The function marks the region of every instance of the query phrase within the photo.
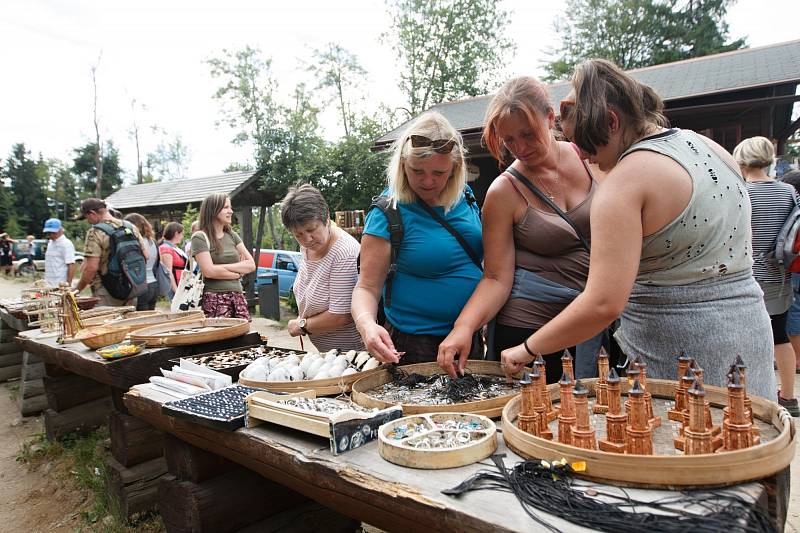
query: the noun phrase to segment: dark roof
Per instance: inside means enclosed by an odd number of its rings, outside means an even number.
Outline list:
[[[756,48],[745,49],[638,69],[628,71],[635,79],[655,89],[665,102],[704,95],[800,81],[800,39]],[[486,108],[492,96],[488,95],[438,104],[430,108],[443,114],[457,130],[462,132],[482,128]],[[569,93],[569,81],[547,85],[552,107],[557,110],[559,102]],[[410,121],[374,141],[378,145],[383,145],[396,139]]]
[[[251,171],[244,171],[199,178],[141,184],[127,186],[114,193],[105,199],[114,209],[126,210],[157,206],[177,205],[190,203],[198,206],[206,196],[214,192],[222,192],[228,194],[234,201],[237,194],[256,182],[258,174]]]

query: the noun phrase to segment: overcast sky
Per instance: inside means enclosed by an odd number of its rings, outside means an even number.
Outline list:
[[[4,0],[0,18],[0,55],[4,72],[0,84],[0,158],[9,153],[12,143],[23,142],[35,155],[71,160],[71,150],[93,139],[91,69],[102,52],[97,73],[101,135],[114,141],[120,151],[123,168],[130,176],[135,174],[135,147],[128,133],[132,124],[131,99],[135,99],[148,108],[138,113],[143,154],[152,149],[158,138],[145,129],[154,123],[174,135],[179,133],[192,152],[189,176],[198,177],[218,173],[233,161],[248,161],[250,152],[231,146],[232,131],[215,126],[220,107],[211,97],[217,85],[204,61],[225,48],[233,50],[250,44],[273,58],[273,68],[281,93],[288,94],[298,81],[311,81],[297,66],[310,56],[310,50],[335,41],[355,54],[369,73],[367,107],[383,102],[396,107],[405,103],[396,86],[398,67],[392,50],[380,42],[380,34],[390,29],[384,2],[379,0],[340,1],[328,0],[278,1],[138,0]],[[507,34],[517,45],[516,56],[508,65],[505,77],[520,74],[541,74],[540,65],[547,58],[543,50],[557,44],[551,23],[564,7],[562,1],[507,0],[503,3],[515,13]],[[796,0],[739,0],[728,15],[732,39],[745,36],[752,47],[799,38],[800,3]],[[336,118],[331,107],[321,118],[328,137],[338,136]]]

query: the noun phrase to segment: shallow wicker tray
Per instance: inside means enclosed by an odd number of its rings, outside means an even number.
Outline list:
[[[434,405],[401,404],[405,415],[444,412],[459,412],[476,414],[492,418],[499,418],[504,407],[515,395],[510,394],[486,400],[454,404]],[[387,369],[358,380],[352,385],[352,401],[364,407],[384,409],[395,404],[377,399],[369,394],[372,390],[393,380]],[[486,375],[501,376],[505,375],[499,362],[476,360],[468,360],[467,369],[470,373]],[[426,376],[443,373],[442,369],[434,362],[408,365],[402,366],[403,370],[409,373],[417,373]],[[523,373],[519,373],[514,377],[521,378]]]
[[[118,320],[122,318],[131,318],[156,315],[159,311],[126,311],[122,308],[105,307],[105,309],[100,308],[95,311],[100,314],[94,314],[95,310],[81,312],[81,322],[84,327],[98,326],[110,324],[113,320]],[[85,318],[82,317],[87,314],[90,315]]]
[[[382,371],[380,366],[374,369],[344,376],[315,380],[289,381],[258,381],[240,377],[238,382],[244,385],[258,388],[273,392],[293,393],[305,391],[314,391],[317,396],[328,396],[341,394],[350,392],[354,383],[360,379],[370,376]],[[386,404],[385,408],[391,406],[391,404]]]
[[[379,453],[387,461],[403,466],[422,469],[441,469],[459,467],[477,462],[491,455],[497,449],[496,426],[489,418],[475,414],[442,412],[404,417],[381,426],[378,433],[379,441]],[[477,422],[487,429],[467,431],[470,433],[486,433],[483,437],[464,445],[452,448],[432,449],[422,449],[407,445],[408,441],[423,437],[429,433],[439,431],[435,426],[435,422],[443,420]],[[425,433],[420,433],[398,440],[392,439],[387,436],[395,427],[410,423],[420,423],[428,425],[431,429]]]
[[[678,489],[694,487],[725,486],[768,477],[789,465],[794,457],[795,441],[795,430],[789,413],[777,404],[760,397],[751,396],[754,417],[770,425],[777,430],[777,436],[756,446],[742,450],[692,456],[678,455],[627,455],[584,449],[534,436],[519,429],[515,422],[520,409],[521,398],[517,396],[503,408],[502,419],[503,435],[507,446],[523,457],[550,460],[565,458],[570,462],[586,461],[586,471],[578,475],[595,480],[629,486]],[[676,381],[647,379],[648,388],[654,398],[673,399]],[[707,399],[714,410],[724,408],[727,402],[727,390],[719,387],[704,385]],[[554,403],[559,399],[558,384],[551,384],[547,388]],[[596,379],[580,380],[593,396]],[[626,394],[631,385],[622,381],[622,393]],[[661,430],[672,423],[663,417]],[[597,417],[598,423],[605,425],[605,417]]]
[[[135,316],[131,313],[125,315],[125,318],[107,323],[107,325],[120,326],[127,327],[132,332],[148,327],[168,323],[174,324],[186,321],[201,319],[206,317],[200,309],[195,311],[191,311],[172,313],[161,313],[148,311],[140,312],[148,314]]]
[[[144,328],[132,333],[129,337],[133,343],[146,342],[148,347],[187,345],[192,345],[238,337],[247,334],[250,330],[250,324],[246,319],[234,318],[207,318],[168,323]],[[170,332],[199,327],[214,327],[215,331],[209,331],[174,335],[169,335]]]

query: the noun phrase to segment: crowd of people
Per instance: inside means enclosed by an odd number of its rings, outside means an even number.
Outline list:
[[[748,387],[751,394],[775,398],[796,417],[800,412],[794,393],[794,372],[800,372],[800,280],[774,260],[775,241],[789,215],[800,205],[800,173],[791,173],[780,183],[767,173],[775,158],[772,142],[760,136],[744,140],[732,155],[713,141],[692,131],[669,127],[659,95],[606,60],[589,60],[576,67],[568,96],[554,110],[545,85],[528,76],[511,79],[491,98],[484,123],[482,143],[500,164],[501,173],[489,186],[481,211],[466,178],[466,150],[461,136],[442,114],[427,111],[409,124],[392,145],[386,187],[371,205],[360,242],[334,224],[322,193],[307,183],[291,188],[281,204],[282,223],[298,242],[303,259],[293,288],[300,313],[287,327],[292,336],[308,335],[318,349],[368,350],[381,361],[404,364],[435,361],[452,377],[463,373],[469,358],[500,360],[509,377],[542,355],[549,384],[560,379],[563,350],[573,353],[577,377],[595,376],[597,352],[602,344],[646,362],[651,377],[674,379],[676,356],[685,351],[704,369],[706,383],[723,386],[730,363],[738,355],[748,367]],[[256,269],[252,254],[231,227],[233,210],[226,194],[214,193],[204,200],[187,242],[180,222],[166,224],[159,243],[147,218],[133,212],[121,220],[101,199],[90,198],[81,203],[81,216],[89,220],[81,277],[73,283],[76,253],[57,218],[44,223],[48,238],[46,278],[50,283],[70,282],[78,292],[88,286],[104,305],[131,305],[107,289],[112,241],[119,247],[119,234],[138,244],[146,274],[137,295],[137,309],[153,309],[158,296],[174,297],[186,272],[195,264],[205,280],[201,306],[207,317],[250,317],[240,280]],[[0,268],[7,268],[11,239],[0,234]]]

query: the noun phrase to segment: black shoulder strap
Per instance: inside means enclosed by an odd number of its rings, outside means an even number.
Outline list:
[[[480,259],[474,250],[459,232],[431,207],[424,202],[418,199],[418,204],[456,239],[478,269],[482,272],[483,268]],[[465,189],[465,198],[469,190]]]
[[[397,271],[397,259],[404,235],[404,230],[401,213],[391,198],[387,196],[377,196],[372,198],[372,203],[368,211],[374,208],[378,208],[387,218],[390,237],[390,264],[386,279],[385,306],[390,308],[393,281]]]
[[[589,243],[575,223],[572,220],[564,211],[541,191],[536,187],[521,173],[512,167],[509,167],[505,170],[512,175],[523,184],[535,195],[543,202],[547,205],[569,224],[575,232],[582,246],[589,252],[590,248]]]

